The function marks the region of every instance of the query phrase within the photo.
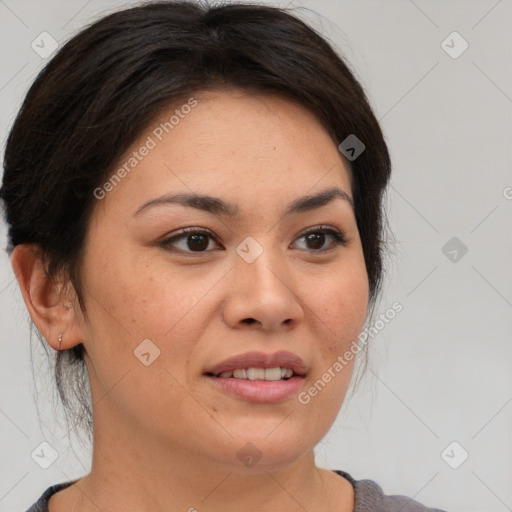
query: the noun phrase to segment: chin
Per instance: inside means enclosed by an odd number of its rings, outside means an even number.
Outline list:
[[[314,448],[316,439],[309,439],[305,434],[304,430],[293,426],[287,428],[274,421],[271,427],[265,422],[265,428],[254,428],[249,432],[245,431],[229,440],[230,448],[227,455],[228,460],[224,459],[223,463],[227,463],[231,466],[230,471],[240,474],[254,474],[279,471],[283,470],[296,462],[303,456]]]

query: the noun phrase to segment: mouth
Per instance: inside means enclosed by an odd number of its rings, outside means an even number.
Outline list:
[[[286,367],[259,368],[255,367],[250,367],[248,368],[239,368],[228,371],[223,371],[217,374],[208,372],[204,375],[224,379],[233,378],[242,380],[259,381],[277,381],[288,380],[295,376],[299,376],[292,368]]]
[[[269,403],[282,402],[297,394],[304,385],[307,369],[305,362],[297,356],[288,352],[279,352],[272,354],[267,354],[252,352],[230,358],[216,365],[203,374],[218,390],[251,402]]]
[[[298,356],[290,352],[283,351],[273,353],[249,352],[231,357],[219,363],[208,369],[205,373],[211,376],[222,378],[232,378],[254,380],[279,380],[296,376],[305,376],[307,369],[305,362]]]

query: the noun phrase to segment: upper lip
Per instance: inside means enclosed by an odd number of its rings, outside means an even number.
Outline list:
[[[302,376],[306,374],[307,370],[305,362],[299,357],[291,352],[283,351],[279,351],[271,354],[267,354],[260,352],[249,352],[231,357],[211,367],[206,373],[217,376],[221,373],[227,371],[232,371],[236,369],[246,369],[251,367],[260,368],[272,368],[276,367],[287,368],[291,368],[295,374]]]

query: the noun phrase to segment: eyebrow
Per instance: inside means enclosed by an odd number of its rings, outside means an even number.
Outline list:
[[[177,204],[188,207],[192,207],[209,213],[221,215],[234,218],[239,214],[240,209],[238,205],[227,202],[219,198],[207,195],[191,193],[180,193],[176,194],[169,194],[152,199],[146,202],[135,211],[134,216],[137,216],[143,212],[151,208],[163,205],[172,204]],[[306,195],[295,200],[286,208],[285,215],[307,212],[324,206],[336,199],[347,201],[353,209],[353,199],[345,192],[337,187],[333,187],[312,195]]]

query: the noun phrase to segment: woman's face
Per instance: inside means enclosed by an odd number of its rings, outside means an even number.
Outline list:
[[[336,417],[349,384],[353,360],[341,368],[335,364],[351,346],[363,326],[368,304],[368,279],[351,199],[350,171],[331,138],[312,114],[293,102],[274,95],[251,95],[238,91],[204,91],[165,112],[151,124],[114,169],[126,168],[98,196],[88,232],[82,274],[87,317],[80,325],[93,394],[95,420],[103,430],[128,431],[136,443],[152,443],[202,458],[235,471],[245,471],[242,454],[261,458],[252,471],[277,469],[288,465],[313,448],[327,432]],[[293,366],[291,359],[263,360],[283,350],[303,360],[305,375],[281,381],[260,381],[260,369],[254,372],[255,381],[216,377],[223,361],[253,351],[262,357],[235,363],[238,367]],[[176,194],[208,196],[216,200],[193,200],[187,205],[169,200]],[[342,192],[326,200],[303,200],[334,188]],[[178,237],[183,228],[193,228],[201,233]],[[341,234],[347,242],[338,244],[336,237],[322,228]],[[307,392],[317,381],[317,391]],[[274,369],[266,376],[277,378]],[[219,208],[221,202],[232,206]]]

